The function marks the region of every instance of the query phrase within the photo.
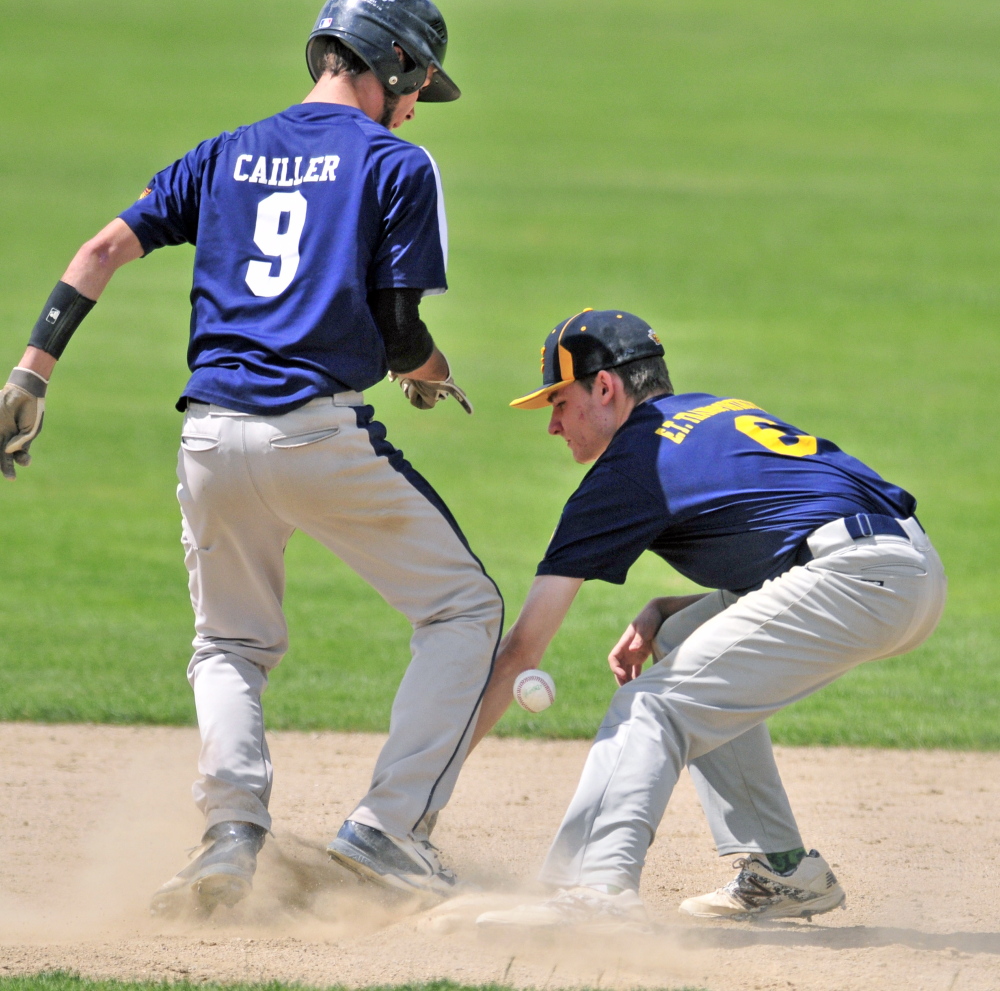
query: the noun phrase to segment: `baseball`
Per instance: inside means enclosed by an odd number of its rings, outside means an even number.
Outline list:
[[[546,709],[554,702],[556,693],[554,681],[551,676],[542,670],[532,669],[523,672],[516,678],[513,689],[514,698],[522,708],[530,712],[540,712]]]

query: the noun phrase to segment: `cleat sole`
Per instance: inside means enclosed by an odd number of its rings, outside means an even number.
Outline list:
[[[155,918],[172,919],[190,912],[206,918],[221,904],[231,908],[249,895],[252,889],[251,882],[241,875],[220,872],[193,879],[189,884],[178,884],[155,894],[150,904],[150,914]]]
[[[846,907],[846,895],[843,890],[839,890],[810,901],[799,906],[791,905],[782,907],[778,906],[770,911],[766,910],[758,914],[748,914],[746,918],[750,921],[783,918],[805,918],[810,921],[812,916],[826,913],[840,907]]]
[[[684,915],[693,918],[721,921],[750,922],[787,918],[804,918],[811,922],[812,915],[820,915],[838,908],[846,909],[846,893],[841,889],[801,904],[791,903],[766,909],[754,911],[730,912],[692,911],[688,909],[679,909]]]
[[[197,881],[193,886],[199,909],[209,914],[220,904],[231,908],[248,896],[253,887],[245,878],[229,874],[212,874]]]

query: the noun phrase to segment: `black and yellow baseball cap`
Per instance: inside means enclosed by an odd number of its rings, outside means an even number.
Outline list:
[[[664,356],[664,350],[656,333],[647,323],[631,313],[619,310],[598,311],[587,309],[555,327],[547,337],[542,352],[543,388],[510,402],[510,406],[523,409],[535,409],[547,407],[552,392],[577,380],[639,359]]]

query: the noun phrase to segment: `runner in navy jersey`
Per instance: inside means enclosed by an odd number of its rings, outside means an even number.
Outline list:
[[[448,32],[431,0],[329,0],[321,11],[305,52],[315,86],[301,105],[204,142],[153,178],[138,201],[80,249],[42,311],[23,358],[0,395],[0,468],[11,480],[41,428],[47,382],[70,337],[119,267],[165,245],[195,244],[189,359],[191,375],[177,406],[185,412],[178,465],[182,536],[197,630],[189,672],[203,742],[193,796],[205,816],[204,840],[189,864],[154,895],[153,913],[211,912],[220,902],[231,906],[250,892],[257,854],[270,827],[271,768],[260,697],[288,645],[283,609],[285,545],[297,528],[323,542],[412,622],[412,658],[393,705],[390,734],[377,762],[371,786],[330,844],[330,856],[369,882],[437,899],[453,894],[457,883],[428,839],[438,812],[447,803],[464,760],[502,627],[502,600],[441,498],[389,442],[361,393],[390,374],[415,408],[429,409],[449,397],[473,411],[419,315],[420,299],[446,290],[447,229],[440,177],[431,155],[392,133],[414,115],[416,101],[446,102],[461,94],[442,68]]]

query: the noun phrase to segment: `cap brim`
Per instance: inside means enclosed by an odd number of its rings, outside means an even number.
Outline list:
[[[549,398],[553,392],[570,384],[575,380],[569,379],[550,385],[513,401],[509,405],[514,408],[525,409],[540,409],[549,405]]]
[[[418,100],[424,102],[448,102],[456,100],[461,96],[461,90],[441,68],[435,65],[435,71],[429,84],[419,92]]]

